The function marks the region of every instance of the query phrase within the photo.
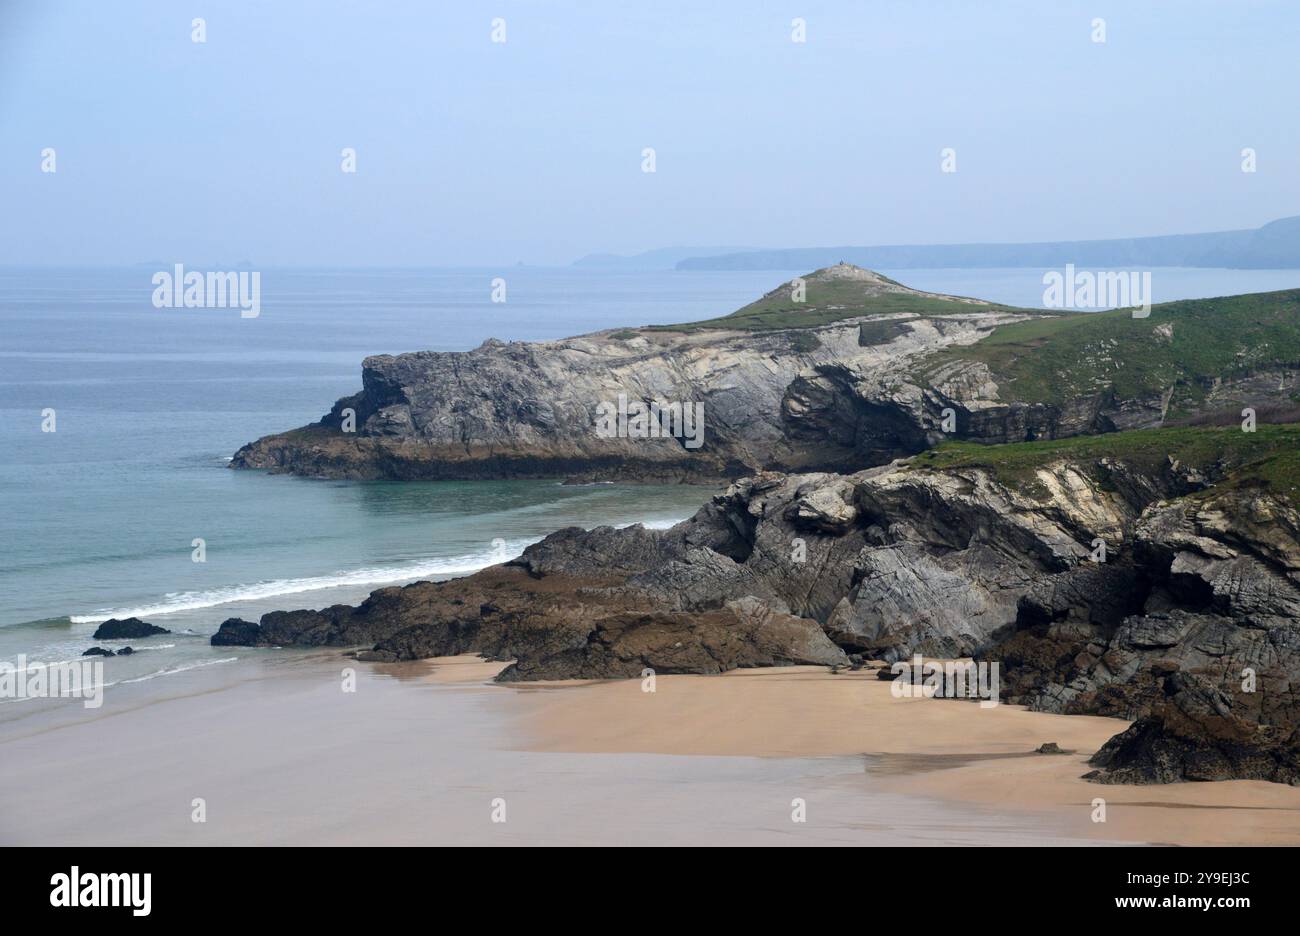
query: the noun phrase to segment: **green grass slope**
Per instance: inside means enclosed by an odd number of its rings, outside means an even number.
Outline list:
[[[1300,365],[1300,289],[1275,292],[1172,302],[1153,306],[1149,317],[1136,320],[1128,309],[1041,318],[1004,326],[974,345],[949,349],[927,360],[919,377],[957,359],[982,361],[991,369],[1003,399],[1035,403],[1055,403],[1111,388],[1122,398],[1141,397],[1174,388],[1172,415],[1202,399],[1216,378],[1229,379],[1271,368]]]

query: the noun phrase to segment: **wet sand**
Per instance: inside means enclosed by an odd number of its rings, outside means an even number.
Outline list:
[[[99,711],[47,700],[14,707],[0,723],[0,844],[513,844],[1048,845],[1220,841],[1300,842],[1300,790],[1248,783],[1149,788],[1100,787],[1075,780],[1089,751],[1123,726],[1115,720],[1051,716],[957,702],[892,699],[888,686],[863,673],[833,675],[816,667],[748,670],[715,677],[658,677],[654,693],[643,693],[640,681],[499,686],[488,682],[501,666],[466,657],[396,665],[359,665],[336,652],[241,651],[239,663],[113,689]],[[1088,819],[1095,794],[1109,799],[1108,823],[1098,826]],[[1029,755],[1044,740],[1081,751],[1073,756]],[[345,669],[355,669],[355,692],[343,691]],[[204,822],[195,822],[196,799],[203,800]]]

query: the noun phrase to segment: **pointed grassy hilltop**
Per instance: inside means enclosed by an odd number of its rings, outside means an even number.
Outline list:
[[[681,332],[724,329],[758,331],[819,327],[854,317],[877,315],[908,314],[928,316],[985,311],[1016,311],[1044,315],[1041,310],[1024,310],[983,300],[926,292],[908,287],[878,273],[844,262],[804,275],[802,301],[798,299],[798,280],[788,281],[755,301],[726,316],[696,322],[662,326],[650,326],[646,330]]]

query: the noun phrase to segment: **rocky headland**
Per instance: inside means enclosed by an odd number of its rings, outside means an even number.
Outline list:
[[[999,443],[1154,427],[1234,407],[1288,404],[1296,382],[1297,340],[1290,320],[1295,292],[1159,305],[1137,320],[1125,309],[1111,313],[1056,315],[915,290],[872,272],[842,263],[783,285],[729,316],[690,324],[610,330],[558,341],[504,342],[492,339],[472,351],[377,355],[363,361],[361,392],[339,400],[318,423],[257,440],[236,451],[230,467],[268,469],[314,477],[409,480],[556,477],[584,480],[690,480],[734,478],[760,471],[852,471],[922,451],[949,438]],[[600,406],[628,401],[703,404],[703,444],[693,449],[671,433],[652,438],[606,437],[597,431]]]

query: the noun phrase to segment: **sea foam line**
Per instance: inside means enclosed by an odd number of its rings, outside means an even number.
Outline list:
[[[85,691],[93,693],[119,685],[143,682],[165,676],[173,675],[205,667],[238,661],[239,657],[228,657],[214,660],[202,661],[169,669],[163,669],[134,678],[104,683],[89,687]],[[32,701],[37,698],[53,698],[42,696],[31,696],[17,699],[0,699],[0,705],[12,703]],[[75,697],[68,693],[60,693],[58,698],[66,698]]]
[[[687,518],[678,518],[676,519],[658,519],[625,523],[616,525],[615,529],[624,529],[639,524],[649,530],[665,530],[670,529]]]
[[[121,683],[128,684],[141,682],[164,676],[172,675],[200,668],[237,661],[239,657],[229,657],[215,660],[203,661],[167,669],[160,670],[141,676],[105,684],[105,688]]]
[[[424,560],[397,566],[365,568],[319,576],[273,580],[251,584],[227,586],[209,590],[171,593],[158,602],[137,607],[98,610],[69,617],[72,623],[98,623],[114,618],[158,616],[182,611],[202,609],[232,602],[259,600],[285,595],[345,586],[375,585],[427,578],[431,576],[467,574],[518,557],[527,546],[540,541],[540,538],[511,541],[488,551],[447,558]]]

